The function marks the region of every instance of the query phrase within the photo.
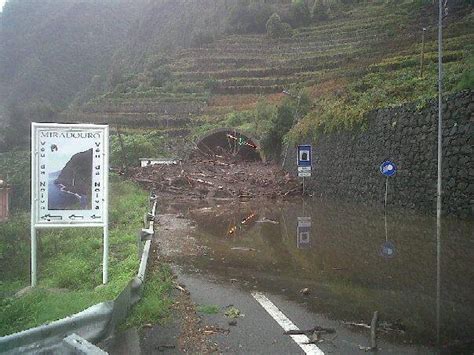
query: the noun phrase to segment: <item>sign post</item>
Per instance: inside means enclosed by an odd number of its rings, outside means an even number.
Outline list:
[[[395,256],[395,247],[392,243],[388,241],[388,234],[387,211],[388,187],[389,177],[393,177],[397,172],[397,168],[396,164],[391,161],[386,160],[382,163],[379,168],[382,175],[386,177],[385,187],[384,210],[385,239],[385,243],[381,246],[381,255],[387,258],[391,258]]]
[[[32,194],[31,205],[31,284],[34,288],[37,284],[37,230],[45,228],[91,227],[103,227],[104,248],[103,253],[103,283],[108,283],[108,162],[109,152],[108,125],[32,123],[32,156],[31,165],[32,171],[31,190]]]
[[[305,177],[311,177],[312,163],[312,149],[311,145],[299,145],[297,148],[297,158],[298,176],[303,178],[303,194],[305,194]]]

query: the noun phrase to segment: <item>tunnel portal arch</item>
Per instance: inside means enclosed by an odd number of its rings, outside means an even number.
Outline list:
[[[240,158],[245,161],[265,161],[261,148],[260,142],[250,134],[244,131],[233,128],[220,128],[205,133],[205,134],[198,138],[197,147],[203,152],[207,154],[230,154]]]

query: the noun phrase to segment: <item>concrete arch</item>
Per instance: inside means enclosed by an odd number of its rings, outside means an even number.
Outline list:
[[[239,155],[243,160],[254,161],[265,161],[265,158],[261,149],[260,141],[251,134],[245,131],[229,127],[215,129],[207,132],[197,139],[197,147],[204,152],[218,154],[224,150],[225,151],[230,152],[235,155]]]

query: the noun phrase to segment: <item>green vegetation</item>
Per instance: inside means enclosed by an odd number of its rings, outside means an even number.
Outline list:
[[[6,153],[0,153],[0,178],[8,182],[11,188],[11,208],[14,212],[19,209],[28,209],[30,205],[30,170],[31,168],[30,151],[11,151]]]
[[[117,134],[110,137],[110,154],[111,158],[110,162],[111,166],[117,167],[121,166],[125,163],[126,165],[131,167],[135,166],[139,166],[140,162],[139,159],[144,158],[163,157],[165,155],[165,150],[163,145],[164,141],[163,137],[160,132],[152,131],[147,133],[132,133],[134,134],[126,133],[121,135],[123,146],[123,152],[119,137]]]
[[[311,104],[309,96],[307,92],[303,91],[296,96],[286,98],[277,109],[276,113],[272,116],[270,124],[267,132],[262,140],[262,148],[264,151],[266,156],[275,160],[278,160],[282,151],[282,146],[286,135],[297,121],[301,117],[305,116],[309,111]]]
[[[47,28],[57,25],[48,14],[52,7],[67,19],[69,7],[55,0],[37,8],[24,0],[10,1],[0,20],[0,40],[14,34],[0,61],[2,84],[0,88],[0,107],[17,131],[26,132],[30,120],[60,120],[63,116],[56,113],[68,105],[67,117],[72,120],[103,122],[104,116],[115,122],[134,128],[153,127],[162,131],[151,140],[143,133],[125,136],[125,144],[138,155],[127,158],[136,165],[138,157],[160,154],[178,136],[195,137],[207,130],[230,125],[265,138],[268,147],[279,148],[283,142],[316,135],[322,131],[365,125],[366,114],[372,110],[418,100],[420,107],[436,95],[436,29],[437,9],[431,0],[318,0],[226,1],[204,0],[193,2],[183,0],[127,1],[111,4],[100,13],[114,13],[118,21],[107,21],[102,33],[93,33],[90,44],[80,40],[80,48],[88,55],[71,57],[71,37],[49,44]],[[473,87],[472,1],[451,0],[445,24],[444,38],[445,88],[448,93]],[[304,114],[300,111],[297,125],[288,131],[287,120],[278,120],[276,114],[257,119],[256,107],[259,102],[267,102],[268,106],[284,105],[281,93],[285,90],[297,91],[307,88],[313,106]],[[89,7],[78,0],[68,0],[80,18],[75,20],[81,34],[97,27],[96,20],[89,18],[88,11],[104,5],[96,0],[88,0]],[[420,75],[421,36],[423,27],[427,28],[425,39],[424,74]],[[25,107],[39,104],[40,111],[7,105],[11,98],[24,99]],[[8,134],[2,151],[10,150],[18,141],[15,134]],[[113,138],[113,164],[122,165],[117,140]],[[16,53],[27,53],[30,61],[18,60]],[[123,6],[131,6],[131,11],[117,13]],[[27,25],[28,20],[37,31],[32,35]],[[45,51],[35,43],[48,42]],[[36,20],[30,13],[37,13],[41,21]],[[18,5],[21,1],[27,3],[23,9]],[[55,99],[51,87],[58,93]],[[60,66],[58,60],[69,64]],[[34,117],[36,111],[45,113]],[[60,25],[68,28],[62,19]],[[20,144],[27,145],[27,138]]]
[[[282,22],[281,18],[280,17],[277,13],[273,13],[269,19],[268,20],[266,24],[267,35],[270,37],[274,38],[278,38],[291,36],[292,32],[291,31],[291,27],[288,23]]]
[[[147,274],[142,298],[138,304],[134,306],[130,314],[122,325],[123,328],[136,327],[141,327],[146,324],[155,324],[165,322],[170,313],[172,302],[170,298],[170,292],[172,288],[172,273],[168,265],[164,264],[152,264]]]
[[[349,83],[343,90],[336,94],[320,97],[315,100],[315,108],[296,125],[289,136],[293,141],[309,136],[316,137],[321,130],[330,131],[342,128],[350,128],[356,125],[364,125],[367,113],[375,109],[398,106],[410,102],[417,102],[420,108],[425,106],[428,101],[437,96],[437,65],[434,60],[436,54],[428,53],[423,77],[420,76],[419,58],[415,56],[401,56],[385,59],[379,63],[370,66],[365,74]],[[460,51],[451,51],[447,50],[444,59],[444,93],[446,94],[465,89],[473,89],[472,70],[473,64],[471,59],[467,59],[470,50]]]
[[[198,305],[197,307],[197,311],[201,313],[210,315],[213,314],[218,314],[220,311],[220,307],[216,305]]]
[[[136,233],[141,226],[147,198],[146,193],[132,183],[115,180],[111,186],[110,237],[110,266],[109,283],[102,287],[95,289],[101,282],[102,239],[101,230],[80,228],[43,231],[39,232],[39,287],[19,297],[14,296],[15,292],[29,284],[29,217],[27,213],[18,213],[11,217],[11,221],[0,225],[0,268],[2,272],[2,279],[0,283],[0,335],[4,335],[52,321],[77,312],[96,303],[116,297],[135,274],[138,268]]]

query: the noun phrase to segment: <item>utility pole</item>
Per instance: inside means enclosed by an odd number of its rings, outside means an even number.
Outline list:
[[[439,326],[440,322],[440,278],[441,240],[441,218],[442,204],[441,206],[442,198],[442,91],[443,87],[442,83],[443,79],[442,56],[442,30],[444,9],[447,7],[447,0],[439,0],[438,9],[439,13],[438,20],[438,157],[437,195],[437,274],[437,303],[436,307],[437,329],[437,340],[439,345],[440,337],[440,328]]]
[[[424,60],[425,42],[425,35],[426,29],[427,28],[423,27],[422,32],[422,48],[421,52],[420,69],[420,78],[423,78],[424,66]]]

